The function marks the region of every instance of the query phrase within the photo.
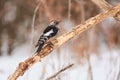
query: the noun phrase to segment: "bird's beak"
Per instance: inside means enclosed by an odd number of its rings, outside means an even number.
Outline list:
[[[58,20],[57,23],[58,24],[62,21],[60,20]]]

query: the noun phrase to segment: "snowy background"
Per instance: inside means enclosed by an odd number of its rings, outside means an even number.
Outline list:
[[[83,61],[82,64],[80,64],[76,61],[75,57],[67,48],[63,50],[59,56],[57,55],[56,51],[53,52],[40,62],[37,63],[33,66],[21,77],[17,80],[44,80],[49,77],[56,73],[57,72],[61,69],[71,64],[73,64],[75,65],[71,68],[63,72],[59,75],[56,77],[59,78],[60,76],[60,79],[65,80],[91,80],[92,77],[92,80],[119,80],[120,68],[120,50],[118,49],[114,49],[110,51],[107,48],[103,47],[101,49],[101,54],[99,54],[99,56],[95,54],[90,55],[90,61],[89,63],[86,59],[81,60]],[[0,80],[6,80],[9,75],[15,70],[19,63],[20,62],[26,59],[32,55],[27,54],[29,53],[29,46],[26,44],[20,47],[16,48],[13,52],[14,55],[10,56],[4,56],[0,57]],[[93,72],[89,72],[89,64],[90,62],[91,70]]]

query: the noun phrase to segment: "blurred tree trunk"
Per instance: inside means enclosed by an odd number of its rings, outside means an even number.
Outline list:
[[[1,34],[0,36],[0,57],[2,55],[1,48],[1,42],[2,44],[1,39]]]

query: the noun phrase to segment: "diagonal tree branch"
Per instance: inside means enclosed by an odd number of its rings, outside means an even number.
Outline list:
[[[105,11],[106,10],[110,9],[110,8],[113,6],[109,4],[109,3],[104,0],[90,0],[100,8]]]
[[[20,63],[19,64],[14,73],[9,76],[8,79],[9,80],[15,80],[20,76],[22,76],[25,72],[27,70],[33,65],[38,62],[43,58],[49,54],[56,48],[60,46],[72,38],[78,35],[92,27],[94,25],[100,22],[106,18],[108,17],[117,15],[120,10],[120,2],[117,6],[113,7],[106,11],[97,15],[98,16],[93,17],[89,19],[83,23],[78,25],[75,27],[69,32],[60,36],[60,37],[54,39],[48,42],[45,46],[41,51],[40,53],[37,53],[32,56],[24,61]]]
[[[56,73],[50,77],[45,80],[51,80],[57,76],[61,73],[70,68],[75,64],[71,64],[67,66]]]
[[[104,0],[90,0],[100,8],[105,11],[106,10],[110,9],[112,6],[113,5],[111,5],[107,2]],[[118,14],[117,14],[113,16],[116,20],[120,22],[120,12],[119,10]]]

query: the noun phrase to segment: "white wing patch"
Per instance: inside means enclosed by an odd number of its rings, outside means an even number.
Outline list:
[[[53,34],[53,29],[50,30],[50,31],[44,34],[44,36],[49,36],[52,32]]]

